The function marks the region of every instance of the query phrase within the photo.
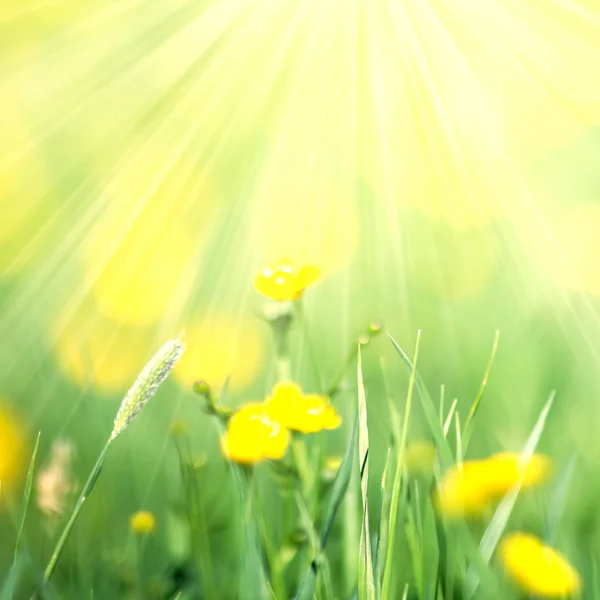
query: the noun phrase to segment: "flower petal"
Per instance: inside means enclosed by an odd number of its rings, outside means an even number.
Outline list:
[[[295,278],[294,283],[296,290],[301,293],[302,291],[317,281],[321,276],[320,270],[314,266],[305,266],[300,269]]]

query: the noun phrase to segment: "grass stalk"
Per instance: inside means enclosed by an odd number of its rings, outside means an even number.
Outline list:
[[[97,459],[85,484],[69,518],[59,538],[49,561],[44,572],[43,579],[43,585],[46,586],[51,578],[62,553],[67,540],[85,502],[94,488],[99,476],[112,440],[110,437]]]

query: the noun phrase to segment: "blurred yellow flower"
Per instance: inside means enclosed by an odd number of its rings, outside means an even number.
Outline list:
[[[234,414],[229,421],[227,429],[221,440],[221,447],[226,457],[235,462],[243,464],[254,464],[266,459],[279,459],[283,457],[287,449],[290,437],[287,429],[272,419],[267,413],[265,403],[252,403],[242,407],[239,411]]]
[[[325,459],[324,464],[324,469],[333,472],[337,472],[341,466],[343,461],[343,457],[337,456],[330,456]]]
[[[522,475],[521,488],[528,488],[542,483],[549,475],[551,468],[550,458],[542,455],[533,455],[527,465],[519,465],[520,457],[519,453],[503,452],[482,460],[467,461],[450,469],[445,475],[436,493],[434,501],[438,511],[450,517],[468,515],[475,516],[480,514],[518,483]]]
[[[111,319],[131,325],[144,326],[160,322],[168,313],[178,314],[189,293],[197,269],[206,230],[214,206],[213,193],[203,170],[197,168],[193,158],[187,155],[178,157],[171,144],[166,139],[130,149],[119,161],[119,169],[106,191],[106,208],[90,236],[83,255],[87,279],[100,310]]]
[[[506,570],[513,579],[529,594],[540,597],[557,598],[564,598],[577,593],[581,586],[580,577],[572,565],[558,552],[534,536],[523,532],[515,532],[507,535],[503,538],[499,548],[500,556]]]
[[[515,452],[503,452],[492,455],[484,461],[488,475],[487,488],[491,495],[502,496],[512,487],[517,484],[522,475],[523,479],[521,485],[522,489],[533,487],[542,483],[549,478],[552,470],[552,464],[549,457],[539,454],[533,454],[526,465],[520,465],[520,454]]]
[[[490,501],[485,484],[487,480],[485,470],[480,461],[467,461],[460,466],[456,465],[445,474],[435,494],[434,503],[436,510],[448,517],[467,516],[477,516],[488,507]]]
[[[304,433],[312,433],[324,430],[335,429],[341,425],[342,420],[330,403],[328,398],[314,394],[304,395],[300,386],[291,382],[281,382],[274,387],[272,394],[266,401],[267,411],[271,418],[280,423],[286,428]]]
[[[4,398],[0,398],[0,483],[2,491],[10,490],[18,480],[24,466],[30,458],[26,456],[26,437],[23,429],[18,419],[7,406],[7,402]]]
[[[229,387],[233,390],[242,390],[251,383],[262,365],[264,358],[265,335],[258,323],[248,318],[242,318],[234,314],[208,314],[203,318],[197,318],[183,325],[187,347],[187,351],[174,369],[174,378],[187,390],[191,390],[195,382],[202,379],[212,388],[218,390],[223,384],[227,376],[231,377]]]
[[[326,482],[330,482],[334,480],[340,468],[343,461],[343,457],[337,456],[330,456],[325,458],[321,475],[322,479]]]
[[[125,326],[104,317],[87,305],[76,312],[68,322],[59,322],[55,325],[53,342],[58,364],[65,374],[83,388],[90,385],[106,393],[119,392],[128,389],[149,357],[149,349],[154,347],[154,333],[151,329]]]
[[[187,434],[189,430],[187,423],[182,419],[176,419],[171,422],[169,429],[169,434],[174,437],[179,437],[183,436]]]
[[[151,535],[156,529],[157,524],[155,516],[152,512],[145,510],[140,510],[133,514],[130,519],[130,527],[133,533],[140,535]]]
[[[404,455],[404,462],[408,471],[412,475],[429,475],[433,472],[436,456],[436,448],[432,443],[422,440],[418,440],[407,445]]]
[[[305,266],[297,270],[293,267],[291,263],[285,261],[275,268],[266,268],[256,277],[255,284],[256,290],[264,296],[276,301],[288,301],[297,299],[301,297],[305,289],[320,278],[320,271],[315,266]]]

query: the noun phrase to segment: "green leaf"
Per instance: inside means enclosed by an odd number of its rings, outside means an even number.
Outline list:
[[[444,422],[443,429],[444,437],[447,437],[452,421],[454,415],[458,400],[459,399],[455,398],[452,403],[450,408],[446,419]]]
[[[17,562],[19,548],[29,504],[35,467],[35,463],[40,441],[41,432],[38,432],[36,441],[28,469],[24,491],[21,508],[21,517],[14,548],[12,568],[14,568]]]
[[[411,374],[414,372],[414,376],[415,386],[418,392],[427,422],[430,428],[439,451],[442,463],[442,467],[445,469],[454,463],[452,452],[443,432],[439,419],[436,407],[421,377],[410,359],[389,333],[388,335],[393,345],[403,362]]]
[[[362,506],[363,507],[361,537],[359,552],[358,577],[358,594],[359,600],[375,600],[376,595],[374,579],[368,505],[368,464],[369,444],[366,399],[362,370],[361,350],[359,344],[358,351],[357,379],[358,383],[358,413],[359,431],[358,435],[359,455],[359,464],[361,468],[361,484]]]
[[[317,563],[314,559],[302,580],[300,587],[294,599],[295,600],[312,600],[316,590],[317,574]]]
[[[567,463],[558,477],[552,491],[549,494],[549,504],[547,512],[546,527],[546,539],[548,543],[552,545],[557,532],[558,527],[562,519],[567,502],[569,493],[572,489],[571,482],[574,473],[577,460],[576,456],[572,456]]]
[[[242,533],[244,539],[240,540],[243,550],[241,559],[238,598],[249,597],[264,598],[267,594],[267,580],[264,567],[259,528],[259,520],[255,517],[259,510],[256,503],[254,488],[258,483],[256,479],[256,474],[250,471],[245,471],[246,484],[243,489],[243,498]]]
[[[345,456],[335,478],[326,508],[323,528],[321,536],[320,546],[321,552],[325,549],[337,512],[342,502],[348,488],[352,473],[353,468],[358,436],[359,420],[357,415],[350,440],[348,444]],[[311,563],[304,576],[295,597],[295,600],[311,600],[316,590],[317,576],[319,565],[316,557]]]
[[[449,444],[444,435],[443,426],[440,422],[438,411],[427,389],[414,364],[393,338],[387,334],[403,362],[411,374],[411,379],[414,378],[414,383],[419,395],[425,416],[435,441],[441,461],[442,472],[454,463],[452,451]],[[476,543],[472,538],[466,523],[459,523],[454,532],[463,551],[470,559],[474,567],[478,570],[480,577],[487,576],[486,565],[481,557]],[[392,596],[385,596],[385,571],[384,574],[384,591],[383,600],[386,600]],[[389,553],[386,562],[386,569],[390,561]],[[392,518],[390,518],[390,529],[392,525]],[[395,507],[392,503],[392,512]]]
[[[386,486],[390,474],[392,445],[388,450],[385,464],[380,486],[380,507],[377,537],[376,550],[374,562],[376,593],[377,597],[381,597],[381,592],[383,560],[382,549],[386,547],[388,534],[389,518],[391,504],[388,500],[388,496]]]
[[[488,564],[506,526],[520,490],[525,472],[523,472],[517,484],[510,490],[506,494],[500,503],[482,538],[479,548],[480,554],[484,562]],[[545,426],[546,420],[554,400],[555,392],[552,392],[542,411],[520,455],[520,462],[523,465],[528,463],[534,453]],[[465,588],[465,599],[469,600],[473,597],[479,584],[479,577],[471,566],[467,573]]]
[[[347,448],[346,453],[333,484],[331,494],[325,512],[324,525],[321,540],[321,549],[325,548],[337,511],[341,503],[348,488],[352,472],[357,443],[359,422],[357,415],[352,434]]]
[[[403,476],[403,466],[404,454],[408,432],[408,426],[412,404],[413,393],[417,374],[415,366],[418,360],[418,356],[421,332],[420,329],[417,333],[413,363],[407,358],[408,363],[412,366],[407,395],[406,405],[398,454],[396,458],[396,468],[392,490],[392,494],[387,541],[387,545],[383,575],[382,592],[381,596],[382,600],[388,600],[391,596],[392,567],[396,533],[396,527],[399,505],[400,507],[400,495]],[[397,349],[402,356],[404,354],[398,345]],[[390,336],[390,338],[396,347],[397,345]]]
[[[464,426],[463,436],[463,447],[465,452],[466,452],[474,427],[474,419],[478,410],[480,403],[482,397],[488,380],[498,347],[500,332],[496,330],[491,353],[484,375],[483,379],[476,398],[471,408]]]

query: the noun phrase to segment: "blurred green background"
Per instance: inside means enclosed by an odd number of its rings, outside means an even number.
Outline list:
[[[600,524],[589,520],[598,497],[600,348],[600,6],[596,0],[559,3],[487,0],[446,2],[207,0],[6,2],[0,6],[0,468],[3,506],[18,499],[36,432],[41,431],[40,462],[48,458],[53,441],[67,438],[74,448],[73,467],[81,483],[102,446],[122,396],[152,353],[164,341],[184,331],[189,350],[173,376],[115,449],[71,549],[90,547],[107,562],[131,546],[127,518],[142,506],[157,513],[163,542],[175,555],[182,550],[166,508],[176,495],[177,477],[169,427],[175,417],[187,421],[196,454],[207,454],[206,493],[210,505],[228,489],[216,430],[190,389],[196,379],[218,386],[230,375],[230,405],[263,397],[275,379],[273,349],[267,326],[259,319],[264,301],[251,287],[257,271],[284,258],[320,267],[324,280],[305,294],[307,334],[294,332],[293,374],[308,392],[335,378],[368,322],[378,320],[411,353],[418,328],[423,332],[420,369],[434,396],[444,384],[447,407],[455,397],[463,420],[478,390],[497,328],[501,340],[470,453],[474,457],[502,449],[520,450],[549,392],[557,389],[557,399],[540,445],[563,469],[576,459],[565,526],[587,531],[592,547],[600,542]],[[380,362],[384,360],[395,400],[403,403],[407,378],[385,335],[364,350],[375,490],[390,433]],[[45,558],[50,550],[44,515],[32,508],[26,539],[31,553]],[[351,388],[335,400],[348,421],[355,410]],[[343,451],[346,430],[326,437],[331,453]],[[418,413],[410,437],[429,437]],[[13,545],[0,543],[2,566],[9,562]],[[227,504],[215,507],[227,521]],[[345,373],[353,382],[354,364]]]

